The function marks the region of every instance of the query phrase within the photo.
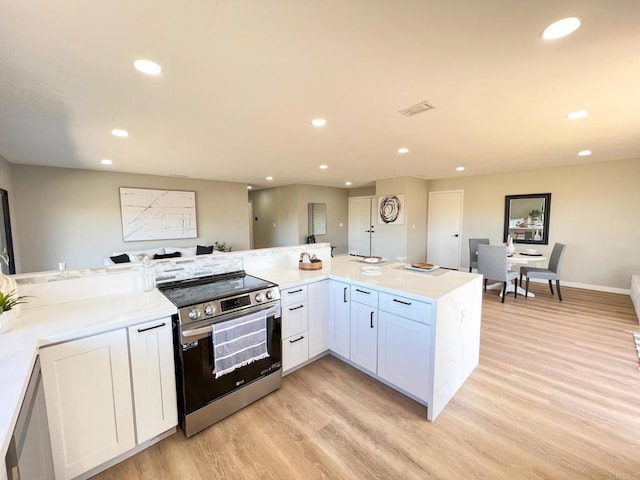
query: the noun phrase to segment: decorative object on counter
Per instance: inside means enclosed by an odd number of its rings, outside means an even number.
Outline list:
[[[153,240],[187,238],[197,238],[197,229],[195,199],[195,192],[189,191],[178,191],[132,188],[120,187],[120,194],[122,221],[123,241]]]
[[[213,253],[213,249],[214,249],[213,245],[208,246],[198,245],[197,244],[196,251],[196,255],[205,255]]]
[[[154,290],[156,285],[156,279],[155,270],[149,258],[145,257],[143,261],[142,278],[143,290],[147,292]],[[179,251],[178,254],[179,257]]]
[[[16,280],[13,277],[0,272],[0,292],[18,292],[17,287],[18,288]],[[0,255],[0,262],[10,269],[10,257],[7,253],[6,247]],[[14,313],[17,319],[21,317],[21,308],[19,304],[17,304],[14,309]]]
[[[323,268],[323,264],[321,260],[317,258],[315,254],[312,256],[307,252],[301,252],[299,261],[298,265],[300,270],[319,270]]]
[[[507,246],[506,250],[507,252],[507,256],[512,256],[515,252],[515,246],[513,242],[513,239],[509,234],[507,242]]]
[[[6,293],[0,291],[0,333],[4,333],[9,331],[14,327],[17,317],[15,307],[26,302],[27,296],[18,296],[16,290],[12,290]]]
[[[213,249],[217,251],[224,252],[230,252],[232,251],[232,247],[227,245],[225,242],[219,242],[215,241],[213,245]]]
[[[386,260],[380,256],[376,256],[370,255],[372,256],[366,256],[361,258],[359,261],[366,263],[374,264],[379,263],[381,263]]]
[[[416,262],[409,265],[405,265],[405,268],[409,270],[430,272],[437,270],[440,268],[438,265],[434,265],[429,263],[420,262]]]

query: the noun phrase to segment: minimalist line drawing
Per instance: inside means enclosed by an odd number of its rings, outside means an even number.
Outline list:
[[[388,195],[379,197],[378,198],[378,205],[379,217],[378,215],[379,224],[404,224],[404,211],[403,207],[404,201],[404,195]]]
[[[197,238],[197,229],[195,199],[195,192],[131,188],[120,187],[120,196],[122,220],[123,241],[159,240],[164,239]]]

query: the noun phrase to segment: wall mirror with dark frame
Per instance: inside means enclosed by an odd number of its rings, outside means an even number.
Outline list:
[[[326,208],[326,204],[322,203],[308,203],[308,236],[326,235],[327,231]]]
[[[509,235],[515,243],[548,245],[551,193],[539,193],[541,194],[509,195],[505,197],[505,208],[503,241],[507,242]]]

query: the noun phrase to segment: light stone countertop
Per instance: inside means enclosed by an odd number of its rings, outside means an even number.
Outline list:
[[[22,316],[12,330],[0,336],[0,437],[2,441],[0,451],[0,469],[3,463],[36,357],[39,348],[52,344],[106,332],[153,320],[170,316],[178,310],[158,290],[150,292],[139,292],[106,296],[88,300],[83,300],[22,310]]]

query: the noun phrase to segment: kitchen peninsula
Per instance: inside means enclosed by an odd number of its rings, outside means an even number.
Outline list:
[[[312,348],[297,368],[329,352],[426,406],[428,420],[434,420],[478,364],[482,297],[481,276],[457,271],[414,272],[394,263],[385,262],[373,268],[351,257],[331,257],[328,243],[230,253],[223,255],[237,266],[239,260],[247,273],[278,283],[282,293],[306,288],[322,295],[308,298],[320,307],[320,322],[313,328],[309,315],[309,338],[316,334],[328,341],[314,342],[322,352],[312,354]],[[137,281],[139,265],[104,267],[95,271],[69,272],[45,272],[20,278],[20,293],[38,296],[25,309],[21,320],[12,331],[0,336],[1,365],[0,374],[12,393],[0,401],[0,435],[3,447],[0,454],[4,457],[38,350],[52,345],[125,329],[153,319],[166,318],[176,311],[159,292],[144,292]],[[185,274],[221,263],[221,255],[211,259],[207,255],[187,261],[164,260],[155,263],[158,276],[184,268]],[[324,269],[316,271],[300,271],[297,264],[301,251],[311,251],[324,261]],[[148,442],[138,438],[136,443],[141,448],[148,446]],[[137,393],[134,377],[132,398]],[[162,425],[158,431],[172,431]],[[283,323],[286,306],[283,300]]]

